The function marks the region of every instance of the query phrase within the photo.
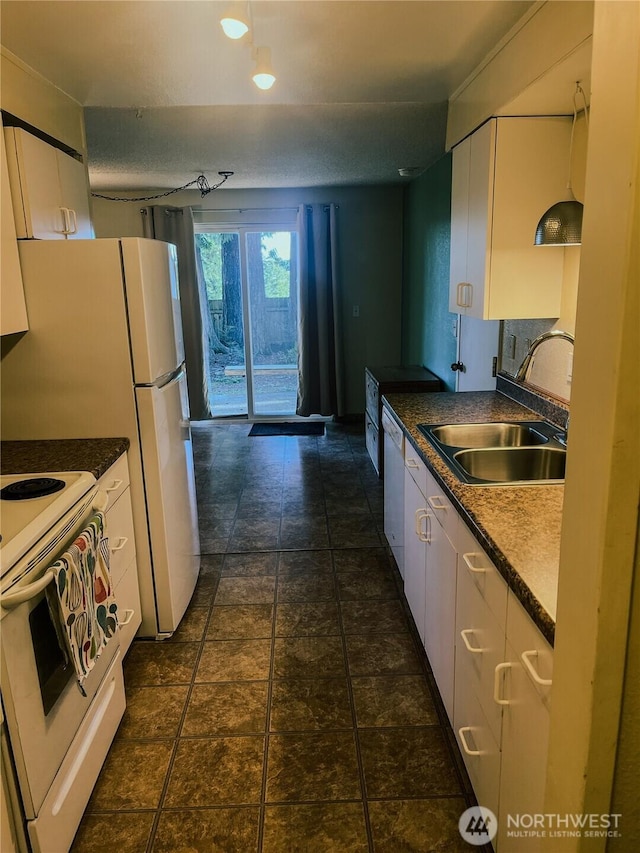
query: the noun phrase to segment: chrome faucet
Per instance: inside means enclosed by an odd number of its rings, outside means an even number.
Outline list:
[[[543,333],[534,339],[526,355],[516,373],[514,377],[516,381],[523,381],[525,380],[535,352],[540,345],[547,340],[557,338],[566,340],[573,344],[575,343],[575,337],[570,333],[559,330],[551,330]]]

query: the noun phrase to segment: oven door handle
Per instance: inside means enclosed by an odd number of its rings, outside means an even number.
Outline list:
[[[55,577],[54,572],[48,568],[40,578],[15,592],[5,594],[0,597],[0,603],[3,608],[8,609],[12,609],[29,600],[35,597],[51,583]],[[106,508],[108,503],[108,496],[100,491],[95,496],[92,505],[92,509],[103,513]]]

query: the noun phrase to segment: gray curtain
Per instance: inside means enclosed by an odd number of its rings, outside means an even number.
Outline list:
[[[299,381],[296,414],[302,416],[317,415],[341,417],[344,413],[344,369],[342,351],[341,313],[339,306],[339,290],[337,276],[337,240],[336,205],[304,205],[299,208],[300,226],[300,274],[298,352]]]
[[[196,264],[193,219],[191,207],[182,208],[155,205],[142,208],[144,236],[175,244],[177,248],[179,287],[190,411],[192,420],[206,419],[211,417],[209,389],[209,352],[210,318],[204,282],[198,276]]]

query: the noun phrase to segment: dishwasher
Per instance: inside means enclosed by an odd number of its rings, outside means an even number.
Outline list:
[[[382,411],[382,423],[384,438],[384,532],[392,551],[401,575],[404,581],[404,435],[401,429],[389,415],[386,409]]]

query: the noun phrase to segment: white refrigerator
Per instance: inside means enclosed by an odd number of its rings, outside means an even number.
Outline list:
[[[199,572],[199,546],[193,460],[179,302],[175,246],[160,241],[132,238],[70,241],[20,240],[19,248],[30,330],[5,345],[1,368],[2,440],[73,438],[128,437],[132,503],[143,622],[137,636],[161,638],[175,631],[192,596]]]

